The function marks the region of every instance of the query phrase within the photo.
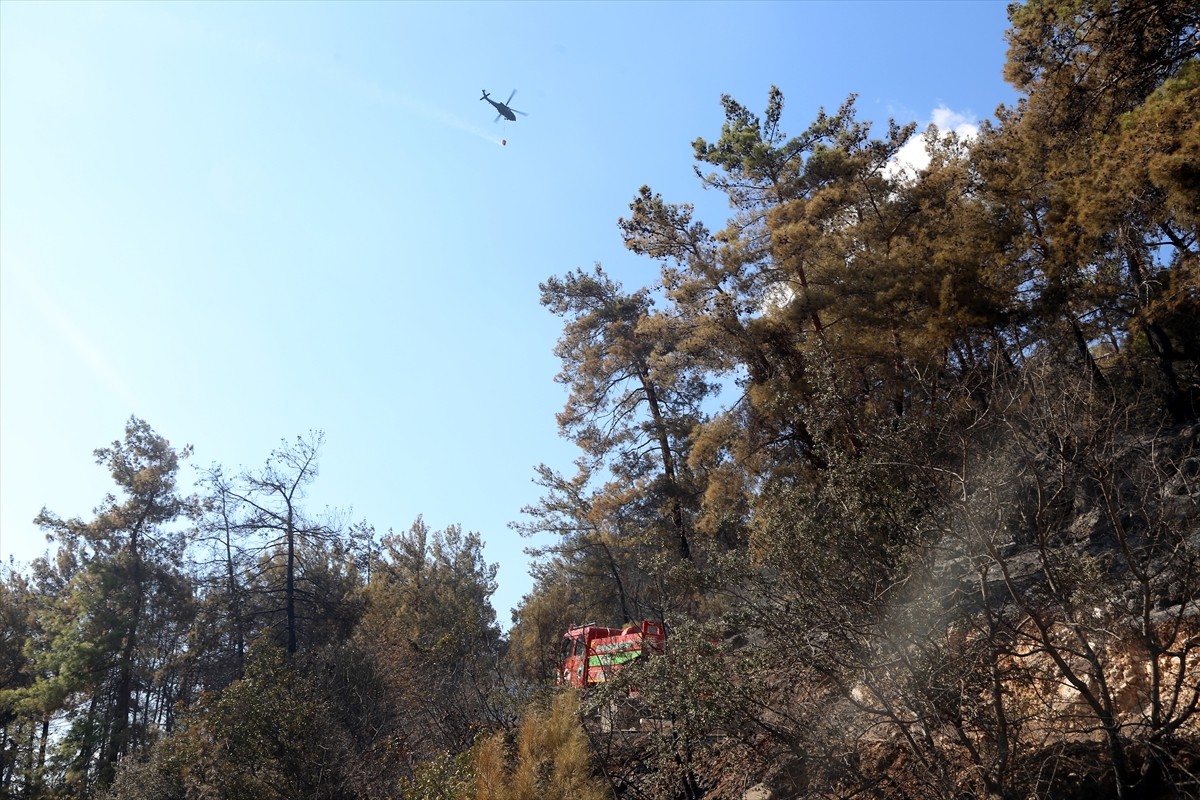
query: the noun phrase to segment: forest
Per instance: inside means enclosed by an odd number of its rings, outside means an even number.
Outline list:
[[[916,126],[859,119],[853,96],[787,135],[782,92],[770,86],[762,113],[726,95],[716,137],[691,142],[698,188],[726,196],[730,214],[718,230],[695,218],[693,205],[641,186],[618,225],[626,247],[648,265],[646,285],[626,288],[597,264],[546,278],[540,303],[563,323],[556,349],[568,398],[556,422],[578,453],[572,473],[536,467],[540,497],[511,527],[536,539],[532,586],[504,631],[490,602],[497,580],[478,533],[424,523],[385,532],[306,507],[306,490],[319,480],[322,433],[287,438],[254,469],[201,468],[146,420],[130,417],[123,438],[93,452],[114,483],[88,519],[39,514],[52,554],[0,574],[0,798],[407,800],[906,798],[1072,799],[1200,798],[1200,7],[1192,0],[1034,0],[1011,7],[1005,77],[1020,94],[969,140],[933,128],[923,134],[929,165],[916,170],[896,160]],[[651,619],[666,626],[667,649],[580,693],[556,684],[563,632],[586,619],[604,625]],[[636,712],[632,728],[600,724],[617,705]]]

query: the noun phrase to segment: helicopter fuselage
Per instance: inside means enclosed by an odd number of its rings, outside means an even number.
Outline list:
[[[513,109],[509,108],[506,103],[500,103],[491,99],[488,92],[484,91],[480,99],[489,102],[497,111],[499,115],[497,121],[501,116],[510,121],[516,121],[516,116]],[[525,112],[516,112],[520,114]]]

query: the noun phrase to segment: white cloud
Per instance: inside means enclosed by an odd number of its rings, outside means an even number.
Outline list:
[[[961,113],[944,106],[938,106],[932,111],[930,120],[919,126],[919,130],[899,151],[885,169],[885,173],[890,177],[902,174],[913,176],[929,166],[930,159],[926,149],[925,133],[931,125],[935,126],[942,135],[952,132],[963,140],[972,140],[978,135],[979,129],[976,118],[972,115]]]
[[[964,139],[973,139],[978,135],[979,127],[974,116],[962,114],[944,106],[939,106],[932,111],[932,122],[941,132],[952,131]]]

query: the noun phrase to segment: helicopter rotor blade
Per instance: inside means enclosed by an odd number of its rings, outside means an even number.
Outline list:
[[[505,101],[505,105],[508,105],[511,101],[516,92],[515,88],[510,95],[510,97]]]
[[[510,108],[511,111],[522,116],[528,116],[527,112],[525,112]]]

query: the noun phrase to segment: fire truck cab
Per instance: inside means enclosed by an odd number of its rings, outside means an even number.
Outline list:
[[[558,684],[583,688],[610,680],[621,669],[640,658],[663,651],[665,647],[665,634],[660,623],[644,621],[619,628],[610,628],[591,624],[574,627],[568,630],[564,636],[559,664]]]

